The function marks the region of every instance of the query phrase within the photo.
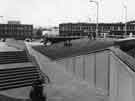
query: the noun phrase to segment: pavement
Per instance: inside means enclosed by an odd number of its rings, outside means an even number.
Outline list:
[[[20,50],[14,47],[9,46],[5,43],[7,42],[0,42],[0,52],[7,51],[17,51]]]

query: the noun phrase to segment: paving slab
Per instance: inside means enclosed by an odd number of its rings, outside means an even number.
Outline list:
[[[7,51],[5,52],[10,51],[20,51],[20,50],[14,47],[9,46],[4,42],[0,42],[0,52],[3,52]]]

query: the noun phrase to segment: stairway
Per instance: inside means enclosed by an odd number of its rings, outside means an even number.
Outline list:
[[[0,90],[5,90],[9,89],[22,87],[27,86],[31,86],[34,81],[38,79],[39,79],[39,68],[34,65],[33,64],[29,59],[25,51],[14,51],[10,52],[0,52]]]
[[[10,52],[0,52],[0,64],[6,64],[13,63],[17,63],[28,62],[29,60],[25,51],[12,51]]]

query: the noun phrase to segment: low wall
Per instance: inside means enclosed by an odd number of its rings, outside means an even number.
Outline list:
[[[110,93],[110,101],[134,101],[135,99],[135,86],[134,88],[135,82],[135,73],[124,63],[116,56],[112,53],[111,52],[110,63],[110,91],[109,89]]]
[[[69,58],[67,58],[56,61],[57,63],[63,65],[65,68],[66,66],[66,71],[71,72],[74,76],[79,77],[80,80],[84,80],[89,83],[89,84],[92,88],[96,88],[100,93],[98,93],[99,96],[100,94],[101,93],[101,95],[108,95],[109,81],[108,74],[109,70],[108,68],[109,64],[109,51],[107,50],[104,51],[102,51],[98,52],[85,55],[77,56]]]

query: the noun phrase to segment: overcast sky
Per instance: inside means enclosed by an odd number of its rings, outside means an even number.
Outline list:
[[[59,23],[66,22],[96,22],[96,5],[88,0],[0,0],[0,16],[5,16],[2,18],[0,18],[0,22],[5,22],[9,20],[19,20],[23,23],[30,24],[45,26],[50,25],[58,25]],[[124,18],[125,12],[124,14],[124,9],[123,5],[127,5],[128,10],[128,20],[132,20],[135,19],[135,9],[134,4],[135,6],[135,0],[98,0],[99,4],[99,22],[118,22],[123,21],[124,23]]]

